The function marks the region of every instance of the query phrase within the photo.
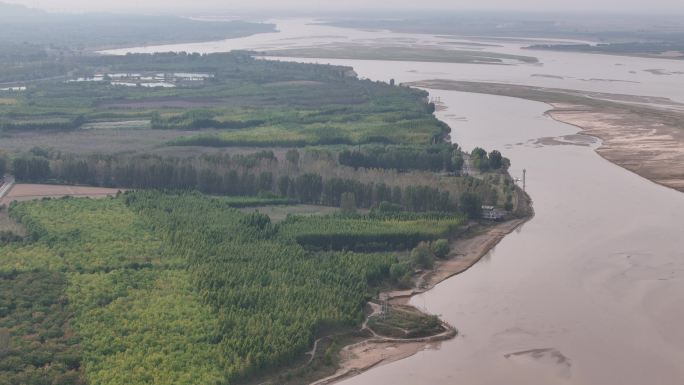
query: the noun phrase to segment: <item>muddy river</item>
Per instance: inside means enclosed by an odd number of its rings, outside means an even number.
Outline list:
[[[504,240],[472,269],[411,300],[414,305],[440,316],[458,328],[461,336],[406,359],[379,367],[345,381],[344,384],[493,384],[684,385],[684,194],[662,187],[602,159],[592,150],[599,142],[581,135],[559,141],[537,140],[576,134],[578,128],[556,122],[544,115],[548,105],[512,98],[433,90],[429,93],[446,107],[437,114],[452,127],[452,139],[468,150],[476,146],[500,150],[512,160],[511,174],[520,176],[523,168],[527,170],[527,190],[533,198],[536,216]],[[684,75],[657,75],[648,69],[661,69],[669,73],[682,68],[681,61],[563,53],[520,51],[520,44],[508,43],[493,50],[539,57],[541,64],[509,66],[340,60],[317,60],[353,66],[360,76],[373,79],[407,81],[439,78],[504,82],[661,97],[684,101]],[[336,40],[412,39],[437,44],[437,37],[351,30],[304,25],[299,22],[278,23],[282,32],[220,42],[133,49],[137,51],[185,50],[206,52],[245,48],[281,47]],[[557,77],[541,77],[534,74],[545,74]]]

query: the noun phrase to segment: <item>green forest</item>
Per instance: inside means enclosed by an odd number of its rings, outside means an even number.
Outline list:
[[[280,224],[272,224],[266,215],[236,211],[230,198],[211,198],[195,193],[177,195],[151,191],[143,191],[100,200],[65,198],[12,204],[11,216],[27,227],[29,234],[27,241],[7,243],[0,247],[0,291],[0,328],[6,336],[0,351],[0,371],[3,384],[85,383],[110,384],[196,384],[231,383],[286,364],[308,349],[319,329],[360,323],[364,303],[373,293],[374,287],[389,279],[394,265],[410,263],[381,248],[391,249],[392,242],[416,231],[408,247],[417,245],[418,241],[446,237],[463,221],[462,217],[430,215],[292,217]],[[299,238],[325,237],[335,233],[335,247],[306,248]],[[360,238],[376,244],[376,252],[354,251]]]

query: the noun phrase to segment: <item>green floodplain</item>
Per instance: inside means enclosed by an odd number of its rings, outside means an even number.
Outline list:
[[[107,199],[67,198],[14,202],[0,212],[0,384],[207,384],[246,383],[267,377],[275,383],[296,382],[308,374],[334,371],[338,342],[328,343],[321,358],[301,362],[317,337],[356,330],[365,318],[365,304],[384,288],[410,285],[415,270],[430,268],[435,259],[448,255],[448,241],[462,233],[465,225],[480,222],[482,205],[493,205],[510,217],[527,215],[527,201],[507,173],[509,161],[494,149],[477,149],[468,155],[449,140],[450,128],[436,119],[424,91],[356,78],[351,68],[256,60],[247,52],[208,55],[170,54],[112,56],[36,56],[0,76],[13,81],[43,77],[34,68],[64,73],[57,78],[22,84],[20,89],[0,91],[0,174],[8,173],[25,182],[113,187],[132,190]],[[434,318],[410,311],[398,311],[384,322],[372,322],[380,329],[409,330],[413,336],[441,329]],[[476,168],[476,176],[461,175],[466,158]]]

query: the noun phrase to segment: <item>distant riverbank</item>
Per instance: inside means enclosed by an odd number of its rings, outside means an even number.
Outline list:
[[[409,85],[426,88],[478,93],[513,97],[546,103],[553,107],[546,114],[555,120],[578,127],[583,133],[600,139],[603,143],[595,151],[605,159],[658,184],[684,192],[684,105],[665,98],[641,97],[629,95],[609,94],[496,83],[466,82],[436,79],[411,83]]]

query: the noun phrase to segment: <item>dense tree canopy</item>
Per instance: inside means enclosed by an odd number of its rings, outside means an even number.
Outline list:
[[[354,167],[397,169],[402,171],[411,169],[437,171],[459,171],[462,164],[458,164],[458,161],[454,162],[454,153],[459,151],[457,146],[445,145],[435,145],[426,147],[404,146],[372,147],[367,148],[362,151],[354,150],[345,150],[339,153],[339,160],[340,164]]]
[[[399,248],[408,249],[423,241],[447,236],[463,222],[461,216],[448,214],[377,214],[362,216],[293,217],[275,226],[265,214],[237,212],[233,198],[209,198],[196,193],[174,195],[148,190],[100,200],[67,198],[12,204],[11,215],[27,227],[31,240],[0,246],[0,326],[10,338],[0,349],[0,374],[10,384],[42,384],[37,374],[53,383],[80,383],[84,377],[91,383],[110,385],[126,383],[208,384],[247,378],[266,369],[283,365],[306,352],[320,328],[338,325],[355,325],[363,316],[363,304],[376,284],[403,270],[396,257],[383,251]],[[373,250],[379,253],[353,252],[349,250]]]
[[[501,153],[497,150],[492,150],[489,154],[483,149],[477,146],[471,153],[471,159],[475,168],[476,168],[483,172],[491,170],[497,171],[499,170],[506,171],[510,165],[510,160],[503,157]]]

